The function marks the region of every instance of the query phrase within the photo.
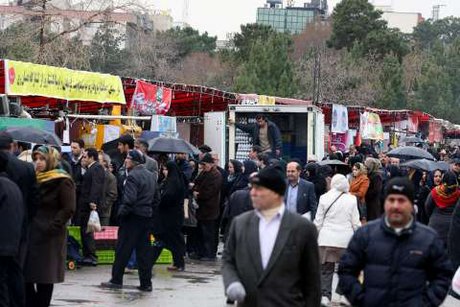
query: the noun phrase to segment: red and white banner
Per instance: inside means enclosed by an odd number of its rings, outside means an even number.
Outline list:
[[[169,110],[171,105],[172,95],[172,90],[169,88],[162,87],[142,81],[138,80],[136,83],[136,88],[131,101],[131,107],[135,109],[142,115],[162,115],[166,114]]]

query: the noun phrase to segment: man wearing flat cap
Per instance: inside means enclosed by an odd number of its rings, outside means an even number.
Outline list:
[[[119,225],[118,238],[115,261],[112,268],[112,277],[110,281],[102,283],[101,286],[109,288],[120,289],[123,285],[123,278],[124,272],[133,251],[136,250],[136,255],[139,272],[140,285],[137,289],[147,292],[152,292],[152,283],[151,258],[149,237],[151,228],[154,207],[158,205],[159,201],[159,194],[156,182],[153,174],[144,167],[145,159],[141,151],[134,150],[130,150],[127,154],[125,165],[128,172],[121,204],[118,211]]]
[[[413,184],[407,178],[397,177],[389,181],[386,188],[385,209],[384,217],[373,221],[358,230],[352,238],[345,253],[342,257],[339,266],[339,286],[342,292],[353,306],[406,306],[410,307],[427,306],[440,306],[447,295],[453,271],[443,243],[436,232],[432,229],[415,221],[413,203],[415,195]],[[360,283],[358,278],[362,270],[364,274],[364,283]]]
[[[286,188],[284,176],[280,171],[272,167],[267,167],[251,178],[251,199],[255,210],[236,217],[232,222],[223,255],[223,266],[222,271],[226,295],[229,300],[238,301],[238,306],[249,307],[257,306],[274,307],[319,306],[321,298],[320,275],[320,266],[317,241],[317,231],[313,224],[299,215],[286,210],[284,202],[284,196]]]
[[[198,255],[194,255],[202,261],[216,261],[217,246],[216,242],[218,238],[217,219],[218,221],[220,210],[220,198],[222,182],[222,174],[218,171],[213,158],[210,153],[205,153],[200,162],[203,168],[203,169],[200,175],[196,178],[193,190],[193,195],[198,205],[196,215],[198,222],[197,228],[198,232]]]

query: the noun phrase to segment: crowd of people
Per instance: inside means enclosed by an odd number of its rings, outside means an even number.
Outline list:
[[[97,265],[96,246],[93,233],[86,230],[91,213],[96,210],[103,226],[118,226],[118,241],[110,281],[101,283],[103,287],[118,289],[123,288],[123,275],[127,267],[139,269],[140,291],[152,292],[152,268],[164,248],[171,251],[174,259],[169,271],[184,271],[187,258],[205,263],[217,261],[219,241],[225,242],[222,272],[228,301],[236,301],[242,306],[328,306],[332,298],[332,278],[337,269],[340,279],[337,290],[343,303],[359,306],[438,306],[446,296],[454,270],[460,266],[460,207],[459,202],[460,152],[451,152],[439,158],[451,164],[449,171],[437,170],[429,172],[401,167],[399,160],[382,154],[378,155],[367,147],[352,147],[344,154],[332,146],[328,159],[343,161],[345,165],[329,165],[310,156],[306,164],[299,160],[286,161],[281,158],[276,129],[262,117],[251,130],[254,135],[261,132],[262,146],[255,143],[245,161],[230,160],[221,168],[218,154],[206,145],[199,147],[200,153],[197,157],[186,153],[150,154],[147,141],[124,135],[118,139],[118,161],[104,152],[88,147],[80,140],[72,141],[70,154],[62,154],[58,148],[38,145],[32,149],[33,164],[17,159],[13,138],[4,133],[0,133],[0,240],[0,306],[50,306],[54,284],[63,282],[65,273],[67,224],[80,226],[83,258],[81,265]]]

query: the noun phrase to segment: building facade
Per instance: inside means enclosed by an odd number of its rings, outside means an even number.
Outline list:
[[[312,3],[307,3],[302,7],[288,7],[284,8],[280,2],[275,2],[268,0],[264,8],[258,8],[257,13],[257,24],[270,26],[276,30],[276,31],[284,33],[297,34],[301,33],[308,25],[320,17],[324,17],[327,11],[327,2],[324,11],[323,6],[320,1],[312,1]],[[318,2],[318,5],[315,3]]]
[[[382,17],[388,23],[388,27],[393,28],[398,28],[402,33],[409,34],[413,33],[414,28],[424,20],[421,13],[413,12],[400,12],[394,11],[391,7],[387,6],[376,6],[376,10],[377,9],[383,12]]]
[[[69,0],[61,1],[53,0],[50,6],[46,11],[47,23],[47,27],[50,32],[59,33],[69,32],[66,36],[70,38],[78,36],[84,45],[89,45],[102,24],[110,24],[123,39],[120,48],[129,47],[131,43],[130,38],[135,31],[165,31],[173,27],[173,19],[168,12],[160,11],[144,12],[129,10],[115,9],[111,10],[104,6],[101,7],[102,2],[109,0],[96,1],[97,5],[90,8],[86,7],[83,10],[82,1]],[[43,17],[43,13],[39,10],[31,9],[29,1],[18,1],[16,2],[11,2],[7,5],[0,5],[0,30],[4,30],[15,23]]]

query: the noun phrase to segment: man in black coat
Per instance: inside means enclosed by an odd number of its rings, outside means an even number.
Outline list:
[[[8,178],[6,172],[9,156],[6,152],[0,151],[0,306],[24,306],[24,293],[22,273],[18,261],[19,250],[23,234],[23,222],[25,218],[25,209],[23,205],[22,193],[16,184]]]
[[[413,202],[415,195],[413,184],[406,178],[396,177],[388,182],[385,201],[385,217],[370,222],[356,232],[352,238],[345,253],[342,257],[339,266],[339,287],[343,293],[353,306],[405,306],[409,307],[428,306],[439,306],[444,300],[447,295],[453,273],[451,264],[443,244],[434,230],[415,221],[414,216]],[[364,284],[359,283],[360,271],[364,271]]]
[[[196,215],[198,222],[197,228],[198,228],[199,257],[204,261],[213,261],[216,259],[218,236],[218,230],[217,230],[219,223],[220,207],[222,184],[222,176],[218,170],[211,155],[207,152],[199,163],[204,167],[202,173],[196,178],[193,190],[193,195],[199,206]]]
[[[131,254],[135,249],[138,264],[140,285],[137,289],[147,292],[152,292],[152,256],[149,238],[151,231],[153,213],[154,207],[157,207],[159,203],[159,193],[156,181],[154,179],[154,174],[147,170],[144,165],[145,160],[142,153],[136,150],[132,150],[128,152],[125,164],[128,171],[122,203],[119,208],[118,215],[120,222],[120,227],[118,233],[118,238],[115,261],[112,268],[112,277],[110,281],[100,284],[104,287],[119,289],[123,287],[123,275]]]
[[[103,166],[98,163],[98,154],[97,150],[93,148],[89,148],[84,152],[82,161],[86,169],[82,179],[80,192],[81,192],[78,202],[77,213],[77,219],[81,234],[82,242],[82,250],[84,258],[83,263],[86,264],[97,265],[96,248],[93,233],[87,233],[86,230],[91,211],[96,210],[98,206],[103,205],[104,195],[105,172]]]
[[[255,210],[243,214],[235,218],[232,223],[224,251],[222,272],[226,294],[229,300],[238,301],[238,306],[249,307],[263,306],[268,307],[292,307],[319,306],[321,297],[320,278],[320,267],[316,227],[310,222],[299,215],[286,210],[283,199],[286,187],[284,175],[275,168],[269,167],[254,176],[251,180],[252,185],[251,196]]]
[[[252,201],[250,195],[250,189],[249,187],[242,190],[238,190],[231,194],[226,204],[222,217],[221,227],[223,228],[224,236],[224,243],[227,239],[230,227],[231,223],[235,217],[240,215],[245,212],[253,210]]]
[[[80,190],[83,177],[82,166],[82,159],[84,151],[85,144],[83,140],[79,139],[71,142],[71,153],[64,155],[65,158],[70,165],[71,169],[71,174],[76,186],[76,190],[77,202],[78,204],[78,199],[80,194]]]
[[[22,269],[24,264],[27,253],[27,236],[29,229],[29,227],[37,211],[39,203],[39,195],[35,172],[33,164],[19,160],[17,157],[12,154],[13,140],[9,134],[2,132],[0,135],[0,151],[6,153],[8,160],[6,171],[7,177],[17,184],[22,194],[22,201],[16,202],[22,205],[22,209],[24,213],[24,217],[22,225],[21,240],[18,254],[16,260],[10,264],[10,274],[16,276],[10,280],[16,280],[16,282],[11,289],[13,289],[12,295],[18,298],[24,298],[24,286]]]
[[[279,129],[276,124],[270,121],[262,114],[258,114],[255,119],[256,119],[256,124],[243,124],[235,123],[236,127],[245,132],[251,135],[253,145],[257,145],[261,147],[262,152],[268,154],[274,158],[278,158],[281,156],[282,144],[281,133]],[[234,124],[234,121],[229,120],[229,124]]]

